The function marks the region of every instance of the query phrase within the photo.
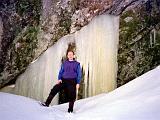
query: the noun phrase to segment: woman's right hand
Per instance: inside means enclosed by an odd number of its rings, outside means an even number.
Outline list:
[[[63,83],[62,82],[62,80],[57,80],[57,84]]]

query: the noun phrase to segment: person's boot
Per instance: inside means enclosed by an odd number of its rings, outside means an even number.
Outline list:
[[[45,107],[49,107],[49,105],[51,102],[54,96],[50,94],[49,95],[46,101],[47,102],[42,102],[41,105]]]
[[[73,112],[74,102],[75,101],[70,101],[69,104],[68,113],[72,113]]]
[[[49,107],[50,106],[45,103],[45,102],[41,102],[40,104],[45,107]]]
[[[73,111],[73,109],[69,108],[68,109],[68,113],[72,113]]]

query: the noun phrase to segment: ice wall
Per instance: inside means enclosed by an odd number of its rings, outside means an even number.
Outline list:
[[[73,42],[73,40],[74,40],[72,35],[68,35],[59,40],[56,44],[45,51],[45,53],[40,56],[37,60],[32,62],[28,67],[24,73],[18,78],[16,82],[15,93],[21,95],[26,96],[39,100],[44,101],[47,97],[51,89],[56,82],[58,78],[57,79],[57,75],[59,71],[61,63],[62,57],[65,56],[66,52],[66,51],[68,48],[68,44]],[[57,97],[52,102],[56,104],[58,102]]]
[[[112,90],[115,89],[116,85],[117,65],[117,54],[119,35],[119,17],[117,17],[109,15],[102,15],[97,17],[92,21],[91,21],[89,25],[83,28],[78,32],[75,34],[77,53],[77,57],[84,69],[85,77],[84,75],[85,93],[85,97],[96,95],[100,93],[107,92]]]
[[[84,78],[84,84],[85,86],[83,90],[84,92],[84,97],[96,95],[100,93],[107,92],[111,91],[111,90],[115,89],[116,85],[117,63],[117,52],[119,31],[119,17],[112,16],[108,15],[100,15],[102,16],[95,17],[88,25],[84,27],[79,31],[71,35],[68,35],[64,37],[51,47],[35,61],[30,64],[25,72],[17,79],[15,89],[15,93],[26,96],[36,99],[41,100],[45,100],[57,79],[58,72],[60,68],[62,57],[64,57],[66,53],[69,43],[75,43],[76,47],[76,55],[77,59],[81,64],[83,68]],[[58,101],[58,97],[52,102],[57,103]]]

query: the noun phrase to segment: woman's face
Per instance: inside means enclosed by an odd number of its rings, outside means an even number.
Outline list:
[[[71,52],[68,52],[67,56],[69,60],[73,60],[74,56],[73,52],[69,51]]]

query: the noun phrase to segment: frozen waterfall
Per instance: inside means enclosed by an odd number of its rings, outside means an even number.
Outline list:
[[[21,95],[30,97],[38,100],[42,100],[44,101],[47,97],[50,91],[50,90],[56,82],[58,78],[57,79],[57,75],[59,71],[61,63],[62,57],[66,55],[66,50],[68,49],[68,45],[73,42],[74,38],[70,35],[68,35],[59,40],[55,45],[51,47],[35,61],[34,61],[30,64],[25,72],[18,78],[16,82],[15,93]],[[53,101],[53,103],[58,103],[58,98],[56,97]]]
[[[75,35],[76,44],[77,52],[77,57],[83,67],[84,71],[84,81],[85,97],[97,95],[97,94],[110,91],[114,89],[115,89],[116,85],[117,65],[117,54],[119,35],[119,17],[112,16],[108,15],[102,15],[97,17],[89,24],[89,25],[83,28],[78,32]]]
[[[67,50],[70,43],[75,43],[76,47],[76,59],[80,62],[83,69],[84,76],[83,77],[84,83],[84,87],[83,89],[84,93],[84,97],[96,95],[100,93],[107,92],[111,91],[111,90],[115,89],[116,85],[117,63],[117,51],[118,47],[119,27],[119,17],[115,16],[107,15],[101,15],[94,18],[88,25],[84,27],[79,31],[73,34],[66,36],[62,38],[55,44],[51,47],[35,61],[31,63],[23,74],[18,77],[15,88],[15,93],[26,96],[36,99],[41,100],[45,100],[56,81],[62,58],[65,56]],[[52,102],[57,103],[58,101],[58,97]]]

